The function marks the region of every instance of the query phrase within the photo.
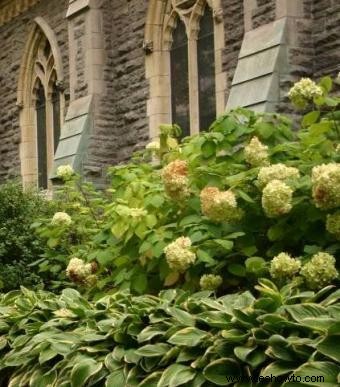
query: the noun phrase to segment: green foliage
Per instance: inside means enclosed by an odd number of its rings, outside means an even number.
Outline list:
[[[50,218],[37,224],[38,234],[46,239],[48,248],[40,267],[44,271],[59,273],[59,280],[65,281],[65,269],[72,256],[98,264],[97,281],[93,289],[99,296],[111,290],[126,289],[139,294],[147,292],[157,293],[161,288],[175,286],[198,291],[201,277],[206,274],[222,275],[223,283],[219,290],[220,294],[249,286],[256,282],[257,278],[268,274],[269,262],[276,255],[284,252],[306,264],[312,255],[322,251],[337,256],[340,247],[336,234],[327,233],[325,227],[327,216],[336,210],[338,190],[334,190],[332,201],[320,196],[322,191],[313,190],[312,169],[320,164],[339,163],[340,155],[338,146],[340,130],[339,98],[328,96],[332,82],[327,78],[322,80],[318,89],[322,96],[313,100],[314,110],[303,117],[301,130],[293,131],[291,120],[276,114],[258,114],[241,108],[223,115],[212,124],[209,132],[186,138],[179,146],[172,137],[178,128],[164,125],[158,150],[148,149],[127,164],[114,167],[110,169],[111,187],[103,193],[97,192],[87,184],[81,184],[79,178],[69,180],[61,190],[60,211],[66,211],[74,221],[70,227],[52,225]],[[294,168],[298,176],[290,175],[284,180],[282,176],[274,177],[284,182],[267,187],[265,201],[262,197],[263,188],[258,179],[260,167],[253,167],[247,161],[252,159],[245,156],[245,149],[256,136],[260,141],[261,161],[272,165],[283,164],[283,168]],[[206,187],[216,187],[220,192],[231,191],[237,200],[237,215],[225,221],[215,221],[202,210],[201,193]],[[191,250],[197,258],[184,273],[170,268],[163,249],[180,237],[191,238]],[[162,178],[162,169],[176,159],[186,162],[189,172],[182,171],[180,183],[183,189],[170,194]],[[281,190],[276,197],[272,192],[277,186]],[[323,209],[317,202],[318,198],[324,200]],[[150,164],[151,153],[154,157]]]
[[[80,176],[74,176],[73,178],[66,181],[62,188],[56,187],[54,194],[54,201],[56,210],[63,215],[67,214],[71,219],[71,224],[60,222],[54,223],[52,214],[42,217],[32,224],[38,238],[44,240],[46,245],[44,251],[40,256],[41,258],[35,262],[35,266],[39,269],[39,273],[44,276],[48,275],[55,280],[50,283],[50,288],[57,289],[70,284],[65,273],[65,268],[70,257],[77,256],[85,256],[89,254],[95,241],[95,238],[104,226],[103,221],[104,208],[110,204],[107,198],[101,191],[97,191],[91,183],[81,181]]]
[[[247,377],[259,378],[260,384],[266,386],[293,386],[279,378],[274,385],[269,377],[306,376],[324,377],[328,386],[336,386],[340,367],[339,329],[340,319],[340,293],[330,286],[318,292],[301,292],[292,284],[279,289],[268,280],[260,280],[258,287],[259,295],[256,299],[250,292],[229,295],[218,298],[211,297],[209,292],[202,292],[190,295],[180,290],[169,290],[161,292],[159,297],[148,295],[136,297],[124,292],[102,298],[95,302],[88,302],[74,289],[65,289],[60,296],[41,291],[34,292],[23,289],[0,297],[0,384],[12,386],[20,385],[41,386],[112,386],[116,387],[131,386],[163,387],[172,386],[256,386]],[[244,379],[243,384],[230,380],[232,376]],[[298,385],[318,386],[323,384],[312,382]]]
[[[31,222],[45,214],[52,214],[52,204],[46,200],[36,192],[28,190],[23,192],[21,185],[11,182],[0,186],[0,291],[7,291],[18,288],[22,285],[29,287],[41,284],[42,280],[37,274],[37,270],[29,266],[42,253],[44,245],[36,237],[30,228]]]

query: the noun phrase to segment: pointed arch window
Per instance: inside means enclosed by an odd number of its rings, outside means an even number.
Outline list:
[[[48,25],[42,19],[36,18],[37,25],[35,25],[29,37],[21,67],[18,94],[18,105],[23,107],[20,113],[21,131],[20,153],[23,184],[35,184],[41,189],[49,189],[51,184],[49,179],[53,171],[54,157],[59,142],[64,108],[64,97],[60,86],[62,82],[62,75],[60,54],[54,34]]]
[[[57,87],[56,83],[57,79],[54,59],[49,41],[43,36],[38,47],[35,65],[35,81],[37,85],[35,93],[36,101],[36,133],[37,139],[36,143],[37,147],[37,179],[39,188],[44,189],[48,188],[49,177],[53,164],[54,156],[59,142],[60,134],[60,92]]]
[[[227,76],[223,71],[222,52],[225,47],[224,29],[222,21],[222,9],[220,0],[167,0],[163,2],[161,8],[156,0],[151,0],[149,15],[149,20],[146,26],[146,45],[152,43],[152,52],[147,51],[146,64],[147,77],[150,81],[150,98],[148,102],[148,109],[150,121],[151,137],[155,137],[156,132],[155,128],[158,124],[166,122],[176,123],[180,125],[185,135],[196,133],[201,130],[206,130],[215,119],[217,115],[223,112],[225,107],[226,84]]]

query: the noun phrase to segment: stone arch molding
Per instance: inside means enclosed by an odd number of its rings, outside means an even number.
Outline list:
[[[197,40],[199,29],[199,23],[206,7],[210,7],[213,11],[214,23],[215,65],[216,103],[216,111],[218,115],[224,112],[226,103],[226,74],[222,69],[222,53],[225,47],[222,0],[151,0],[149,5],[145,30],[144,49],[146,53],[146,76],[150,86],[150,95],[147,105],[147,110],[149,119],[150,139],[158,136],[159,124],[171,122],[170,50],[172,43],[172,34],[177,25],[179,18],[185,25],[188,39],[189,59],[190,128],[191,133],[197,133],[199,129],[198,118],[199,114],[197,60]]]
[[[25,46],[20,69],[17,94],[17,105],[20,110],[20,118],[21,136],[20,149],[21,171],[22,180],[24,186],[37,184],[37,128],[36,130],[35,89],[37,84],[37,80],[43,81],[35,69],[39,48],[44,40],[48,41],[50,48],[53,62],[46,61],[46,67],[49,72],[45,78],[47,94],[46,96],[47,102],[51,100],[52,95],[51,82],[55,82],[60,91],[63,91],[64,75],[61,55],[55,33],[42,17],[35,18]],[[54,155],[53,142],[53,119],[51,106],[46,106],[47,122],[52,123],[46,127],[47,132],[48,172],[52,172]],[[63,122],[65,103],[63,94],[61,93],[60,104],[60,122]]]

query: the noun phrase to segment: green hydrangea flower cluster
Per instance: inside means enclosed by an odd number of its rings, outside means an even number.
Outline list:
[[[321,87],[317,85],[314,81],[309,78],[302,78],[301,80],[295,83],[293,87],[289,90],[288,96],[294,105],[300,108],[303,108],[307,106],[309,102],[311,102],[316,97],[320,97],[323,95],[323,91]]]
[[[55,213],[51,221],[51,224],[55,226],[60,226],[65,225],[63,226],[68,226],[72,224],[72,219],[67,213],[63,212],[58,212],[56,213]]]
[[[299,169],[292,167],[287,167],[285,164],[279,163],[278,164],[274,164],[266,167],[262,167],[259,171],[257,179],[261,187],[266,186],[270,181],[274,180],[278,180],[285,181],[289,179],[296,179],[300,177]]]
[[[245,147],[244,152],[245,159],[247,163],[254,167],[264,166],[269,165],[269,163],[268,146],[264,145],[256,136],[251,139],[251,140],[249,144]]]
[[[282,279],[282,280],[291,278],[298,273],[301,267],[301,263],[299,260],[292,258],[289,254],[285,253],[281,253],[273,258],[271,262],[270,271],[272,278],[277,279]]]
[[[207,290],[214,291],[216,290],[222,285],[223,281],[222,277],[218,275],[208,274],[206,274],[202,276],[200,280],[200,286],[202,290]]]
[[[285,214],[289,213],[292,208],[292,200],[293,190],[285,183],[279,180],[273,180],[267,184],[263,191],[262,200],[262,206],[267,216],[271,218],[277,217]]]
[[[340,163],[330,163],[328,164],[324,164],[314,167],[312,171],[312,191],[315,204],[318,208],[325,209],[329,209],[336,208],[340,206]]]
[[[196,259],[196,255],[190,250],[191,242],[190,238],[184,237],[180,237],[165,247],[164,251],[166,258],[168,264],[171,269],[177,272],[184,272],[194,263]]]
[[[334,256],[324,252],[319,253],[314,255],[309,262],[304,265],[301,270],[300,273],[305,280],[307,285],[310,289],[317,290],[329,284],[333,280],[338,277],[338,273],[335,267],[335,260]]]
[[[74,171],[71,165],[62,165],[57,168],[56,176],[65,181],[70,180],[73,176],[75,172]]]

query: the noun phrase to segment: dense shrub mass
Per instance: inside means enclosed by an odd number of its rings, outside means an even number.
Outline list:
[[[40,268],[57,274],[61,285],[71,279],[82,289],[90,289],[98,295],[109,290],[126,289],[139,294],[146,292],[156,293],[163,288],[174,286],[196,291],[202,288],[214,288],[221,294],[252,286],[259,276],[272,276],[279,283],[295,280],[300,281],[302,288],[319,289],[337,278],[335,258],[339,251],[340,163],[339,141],[340,127],[338,105],[339,99],[327,96],[333,82],[326,77],[318,85],[305,80],[292,91],[292,98],[300,104],[310,102],[314,98],[314,110],[305,115],[298,131],[292,130],[292,124],[287,118],[274,114],[257,114],[242,108],[223,115],[211,127],[209,132],[187,138],[179,145],[175,138],[178,130],[176,126],[162,126],[160,142],[151,143],[146,150],[128,164],[114,167],[110,170],[111,186],[105,193],[99,193],[88,184],[83,184],[70,167],[64,166],[59,171],[59,176],[64,183],[59,192],[59,212],[52,218],[46,219],[35,225],[39,235],[46,239],[48,248]]]
[[[338,386],[340,381],[340,292],[338,286],[340,223],[340,99],[330,95],[332,80],[326,76],[317,84],[309,79],[303,79],[290,90],[289,97],[300,108],[312,107],[312,111],[304,115],[300,129],[295,131],[289,119],[275,114],[258,114],[241,108],[225,114],[212,124],[210,130],[177,142],[180,132],[176,125],[162,125],[159,140],[151,143],[129,163],[111,168],[109,175],[111,183],[107,190],[99,191],[76,175],[70,165],[60,166],[57,172],[60,182],[53,204],[10,188],[0,199],[1,251],[5,251],[8,266],[18,256],[31,286],[34,281],[27,274],[38,270],[45,282],[45,290],[33,291],[25,288],[0,295],[0,385],[12,387],[121,387],[232,386],[236,387],[273,386]],[[2,282],[7,289],[23,281],[20,266],[12,265],[7,272],[1,268]],[[54,209],[35,220],[39,206]],[[38,239],[34,238],[27,224],[31,222]],[[47,291],[61,289],[61,296]],[[37,240],[45,242],[43,253]]]
[[[162,291],[159,297],[149,295],[134,297],[124,292],[102,298],[94,303],[89,302],[73,289],[65,289],[60,296],[41,291],[36,293],[24,289],[0,297],[0,384],[12,386],[56,386],[60,387],[105,386],[109,387],[138,386],[142,387],[209,386],[323,386],[335,387],[340,369],[340,350],[339,337],[340,311],[339,292],[329,287],[319,292],[299,292],[291,284],[278,290],[274,284],[267,280],[262,280],[257,288],[260,295],[256,298],[249,292],[217,298],[209,297],[209,291],[191,295],[179,290]],[[298,384],[292,381],[303,380],[306,376],[316,381]],[[284,378],[294,374],[290,382],[284,383]]]
[[[0,291],[7,291],[18,288],[22,285],[27,286],[35,286],[41,284],[42,280],[37,272],[37,268],[32,268],[28,266],[35,261],[39,255],[43,252],[44,246],[37,238],[30,226],[34,220],[43,216],[53,214],[51,203],[46,200],[36,192],[30,191],[23,192],[21,185],[14,182],[11,182],[0,186]]]

